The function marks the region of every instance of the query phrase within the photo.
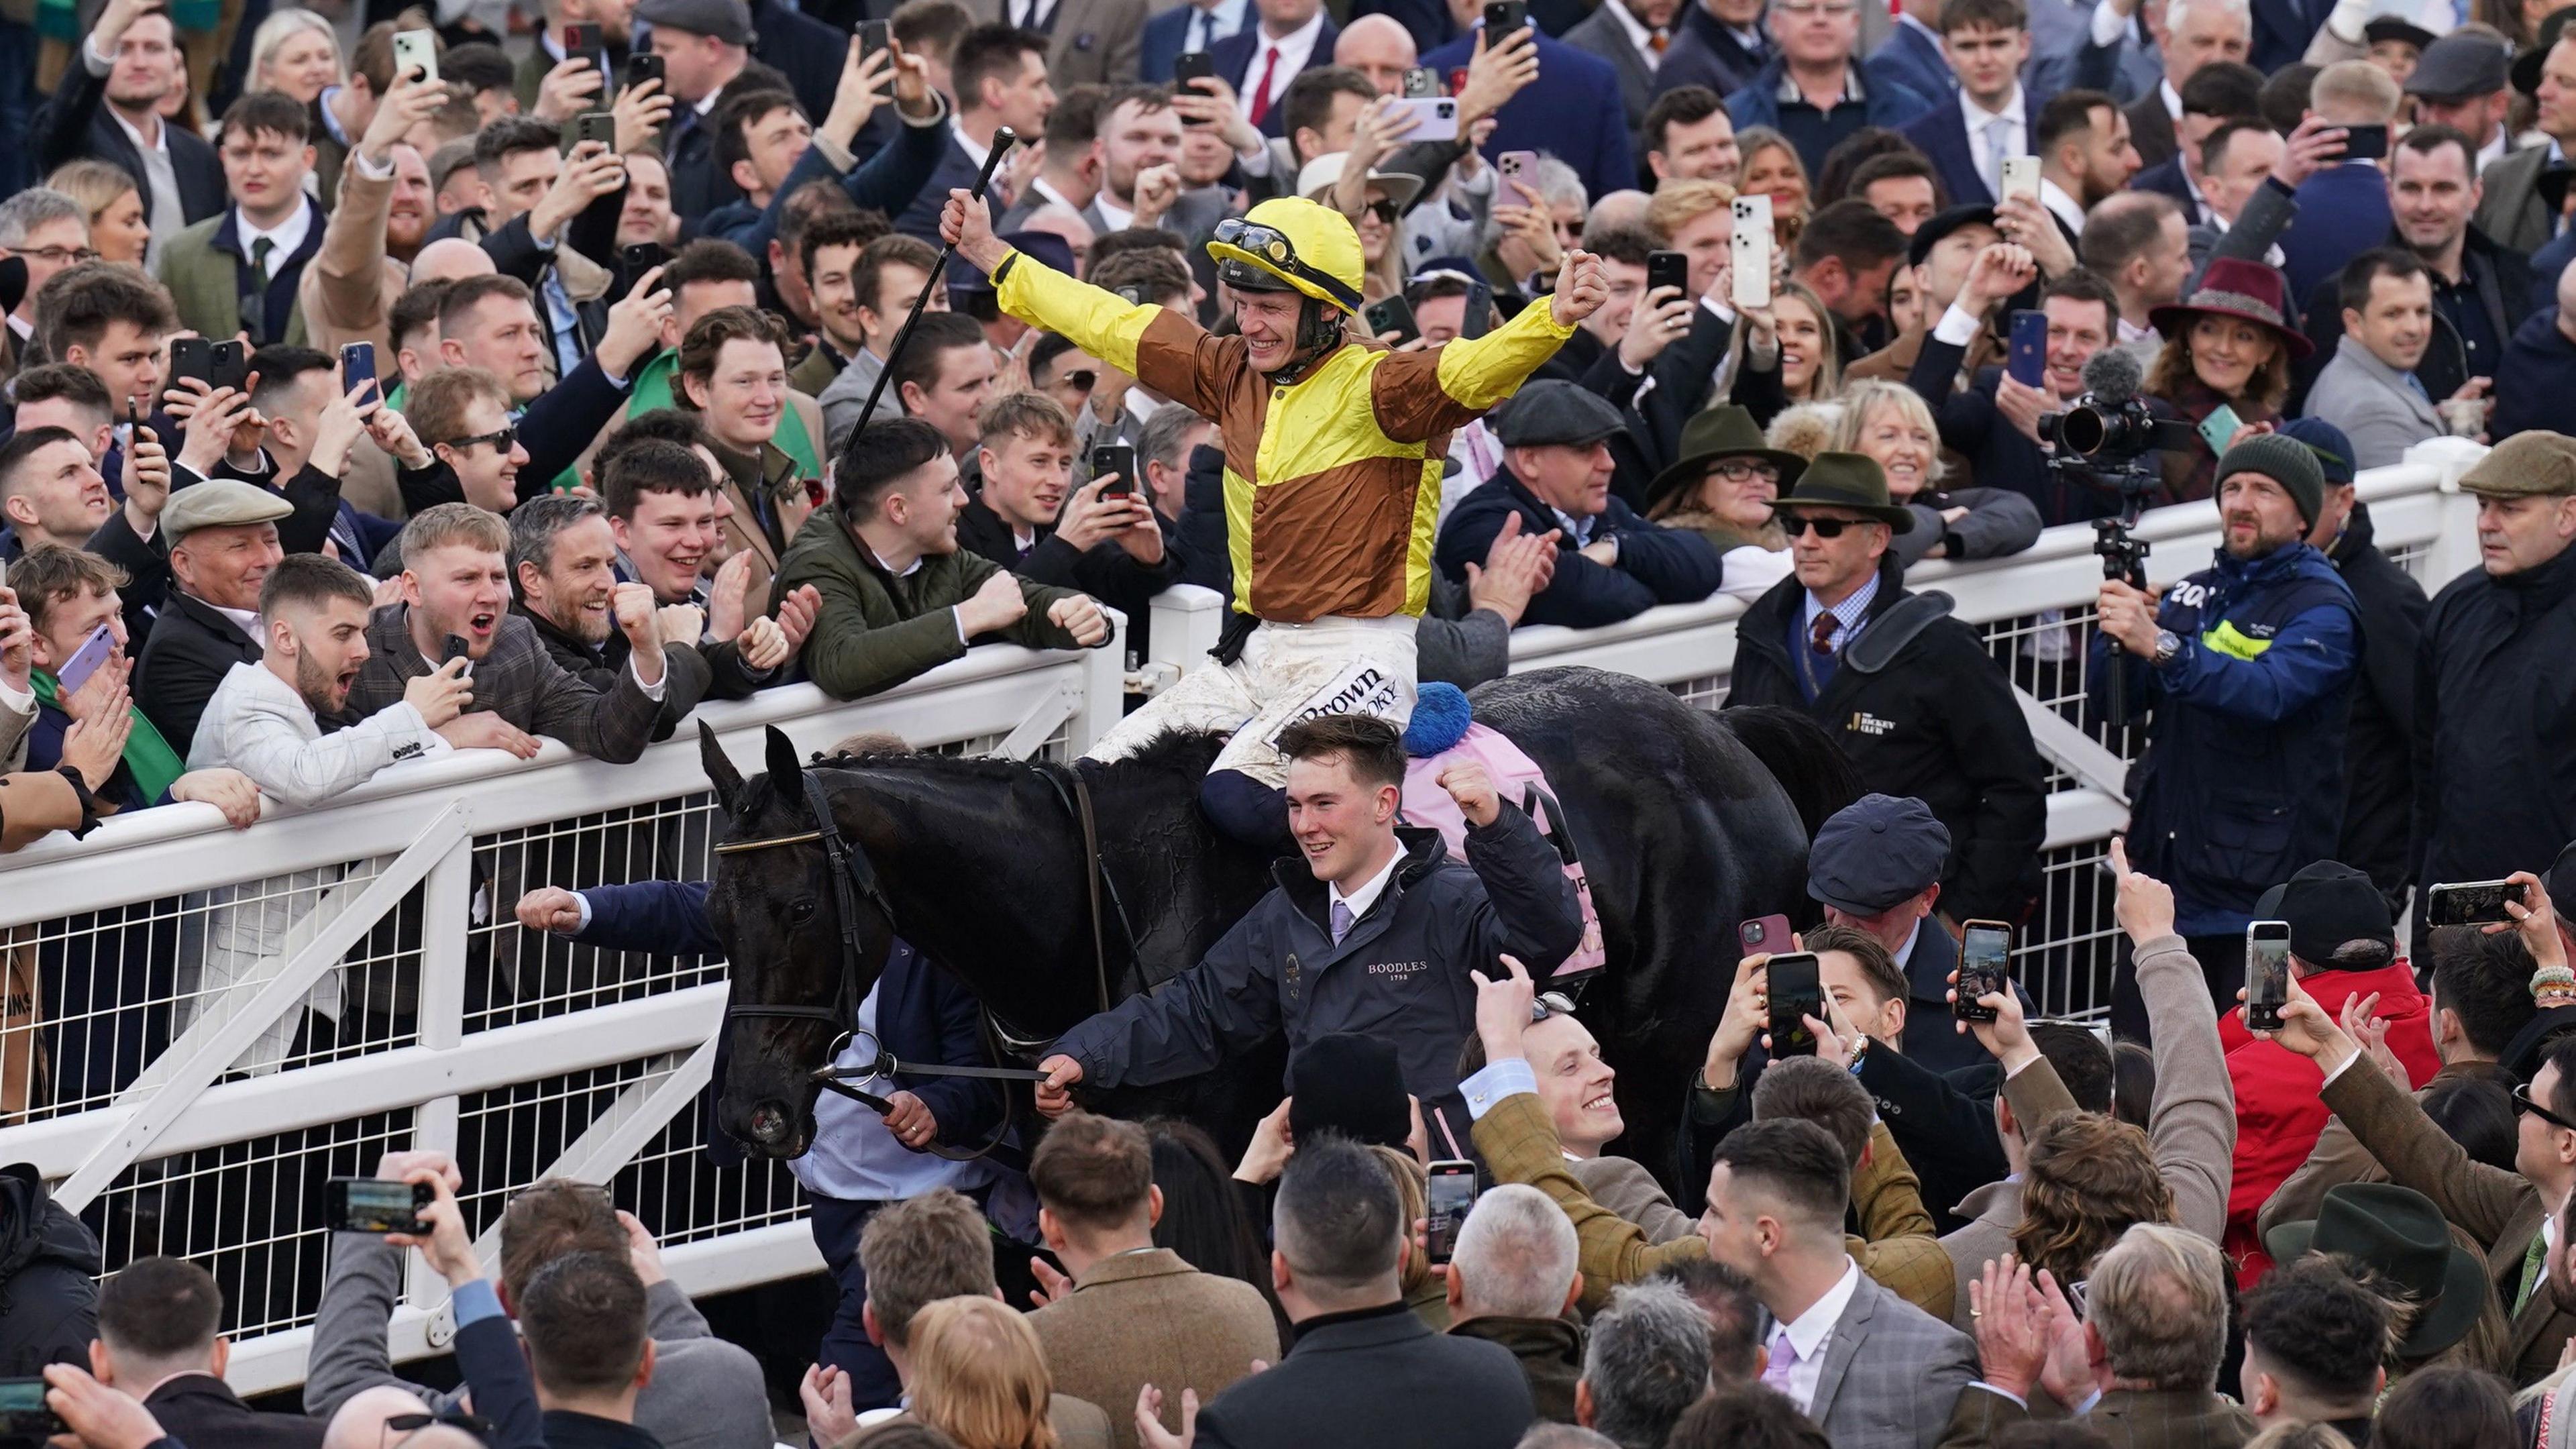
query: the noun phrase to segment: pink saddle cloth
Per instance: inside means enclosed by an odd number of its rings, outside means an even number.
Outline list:
[[[1539,765],[1502,733],[1481,723],[1471,723],[1455,745],[1439,754],[1409,759],[1402,796],[1402,814],[1407,823],[1440,832],[1450,856],[1465,863],[1466,822],[1455,800],[1436,781],[1451,763],[1469,759],[1483,766],[1494,783],[1498,797],[1518,804],[1557,850],[1583,919],[1580,945],[1555,969],[1549,984],[1560,986],[1600,970],[1606,962],[1601,926],[1572,831]]]

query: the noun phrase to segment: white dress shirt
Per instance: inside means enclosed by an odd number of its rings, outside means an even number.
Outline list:
[[[2046,176],[2041,176],[2039,183],[2039,198],[2043,205],[2065,225],[2073,235],[2080,237],[2085,219],[2085,209],[2074,197]]]
[[[1780,1358],[1780,1343],[1784,1339],[1797,1350],[1797,1362],[1787,1371],[1787,1381],[1779,1387],[1802,1414],[1812,1415],[1812,1402],[1820,1380],[1822,1360],[1828,1349],[1836,1326],[1855,1293],[1861,1275],[1858,1263],[1847,1258],[1845,1270],[1834,1286],[1791,1323],[1775,1325],[1769,1341],[1773,1360]]]
[[[1962,112],[1973,160],[1991,195],[2002,195],[2001,158],[2030,154],[2026,113],[2026,93],[2017,82],[2003,111],[1991,113],[1978,106],[1962,87],[1957,100]]]
[[[1655,32],[1640,21],[1628,7],[1624,0],[1604,0],[1605,5],[1627,37],[1637,55],[1650,73],[1658,69],[1661,56],[1652,43]]]
[[[1368,880],[1346,893],[1339,882],[1328,883],[1328,897],[1330,901],[1342,903],[1349,911],[1354,924],[1364,915],[1382,893],[1405,858],[1406,853],[1399,843],[1385,865]]]
[[[1108,231],[1126,230],[1131,224],[1134,214],[1132,210],[1119,206],[1104,187],[1092,200],[1102,219],[1108,223]]]
[[[1220,0],[1214,6],[1195,6],[1185,26],[1183,52],[1187,53],[1209,50],[1217,41],[1231,37],[1242,29],[1250,12],[1250,0]]]
[[[1274,50],[1277,56],[1268,101],[1273,108],[1281,104],[1288,84],[1307,65],[1319,40],[1326,16],[1323,8],[1319,7],[1307,23],[1288,35],[1274,38],[1262,31],[1256,31],[1250,60],[1235,89],[1248,109],[1264,73],[1273,64],[1270,58]]]
[[[979,144],[963,130],[961,123],[952,119],[950,125],[953,138],[979,173],[984,165],[990,151],[989,144]]]

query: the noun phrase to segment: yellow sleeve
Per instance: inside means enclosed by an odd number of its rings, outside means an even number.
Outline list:
[[[1116,294],[1069,277],[1024,254],[1013,252],[998,271],[998,304],[1004,312],[1035,327],[1064,336],[1088,354],[1136,378],[1152,391],[1185,403],[1204,416],[1214,416],[1220,403],[1206,378],[1213,377],[1208,334],[1191,319],[1156,305],[1130,304]]]
[[[1532,373],[1552,357],[1574,328],[1558,324],[1546,299],[1533,300],[1502,327],[1480,338],[1453,340],[1431,350],[1379,354],[1371,378],[1371,402],[1377,426],[1392,440],[1421,443],[1461,427],[1515,393]]]

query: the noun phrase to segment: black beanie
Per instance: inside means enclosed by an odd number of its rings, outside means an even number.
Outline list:
[[[1364,1144],[1405,1145],[1411,1133],[1411,1111],[1394,1048],[1374,1038],[1354,1033],[1336,1033],[1318,1037],[1294,1055],[1289,1066],[1290,1108],[1289,1125],[1293,1141],[1306,1141],[1314,1134],[1338,1133]]]
[[[2213,487],[2214,493],[2232,475],[2239,472],[2259,473],[2274,480],[2291,496],[2305,523],[2313,528],[2323,507],[2324,473],[2314,451],[2296,440],[2280,433],[2264,433],[2253,436],[2229,449],[2218,464]]]

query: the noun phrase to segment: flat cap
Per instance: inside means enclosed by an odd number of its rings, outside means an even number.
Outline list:
[[[634,8],[634,16],[650,25],[707,36],[735,46],[749,46],[755,38],[751,12],[746,0],[644,0]]]
[[[1875,916],[1939,882],[1950,850],[1951,834],[1921,799],[1870,793],[1833,815],[1818,829],[1811,849],[1807,892],[1814,900],[1856,915]]]
[[[2555,432],[2529,431],[2516,434],[2496,446],[2460,479],[2461,491],[2492,497],[2576,495],[2576,439]]]
[[[1621,432],[1625,424],[1620,412],[1600,396],[1570,381],[1547,380],[1526,384],[1496,416],[1494,430],[1498,441],[1507,447],[1558,445],[1585,447]]]
[[[200,528],[251,525],[285,519],[294,509],[281,495],[250,483],[217,477],[174,491],[161,515],[160,526],[173,542]]]
[[[2507,47],[2491,38],[2467,32],[2456,32],[2438,39],[2423,49],[2416,66],[2403,87],[2406,94],[2442,101],[2456,102],[2502,90],[2509,84]]]

